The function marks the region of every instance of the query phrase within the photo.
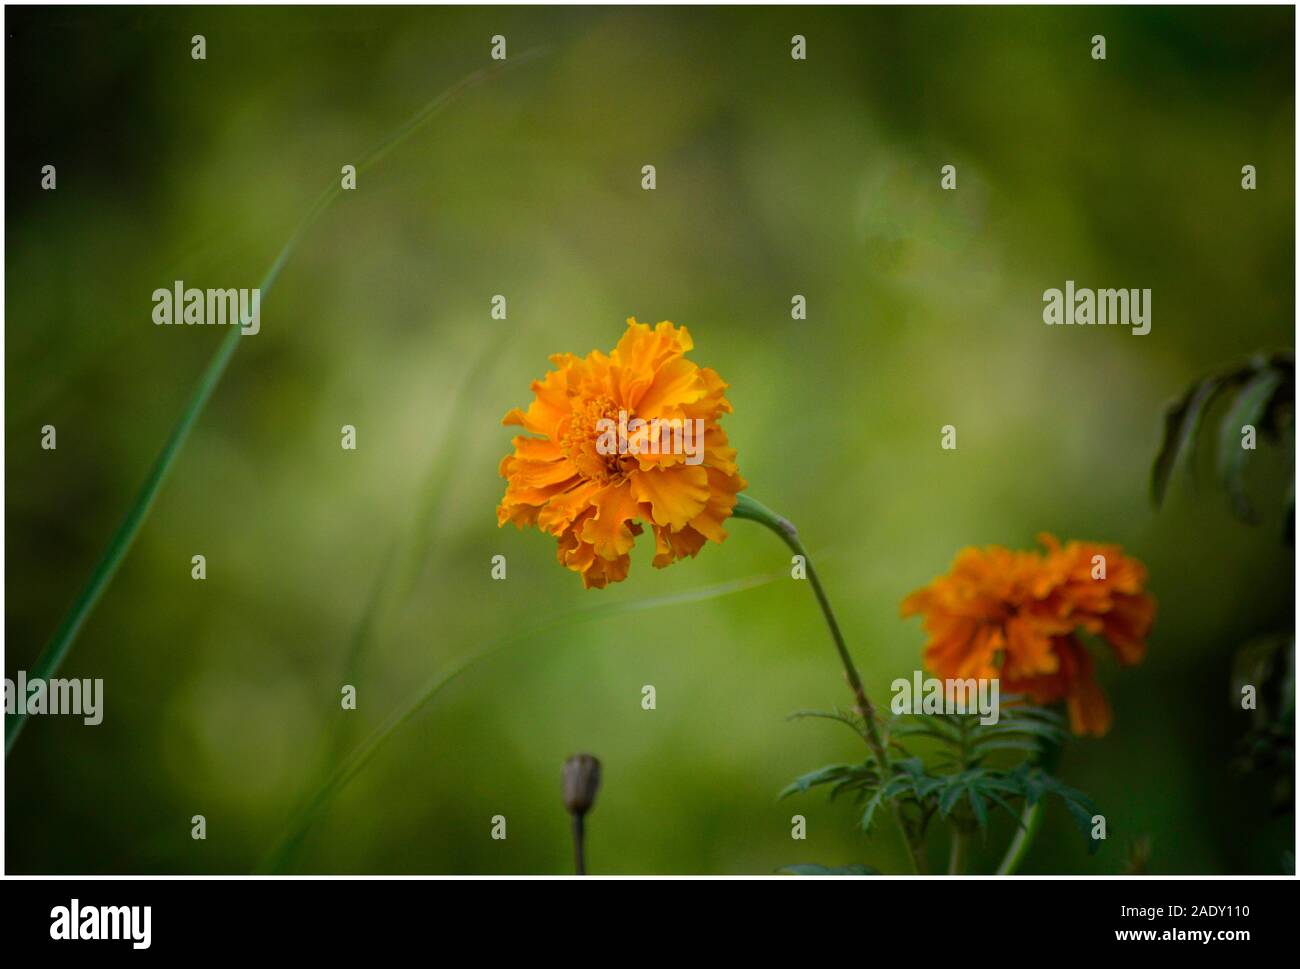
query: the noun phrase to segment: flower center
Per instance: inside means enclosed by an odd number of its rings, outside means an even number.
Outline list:
[[[566,456],[586,479],[605,482],[622,475],[621,456],[616,449],[602,454],[597,444],[602,435],[610,441],[609,427],[617,434],[619,410],[614,401],[604,395],[573,402],[571,417],[560,429],[559,443]]]

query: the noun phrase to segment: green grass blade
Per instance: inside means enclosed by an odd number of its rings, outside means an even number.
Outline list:
[[[28,674],[30,679],[48,679],[59,669],[81,629],[131,547],[179,453],[225,371],[241,337],[241,328],[231,327],[208,364],[142,486],[81,591]],[[358,172],[376,163],[464,93],[505,70],[532,61],[545,52],[539,48],[473,73],[435,97],[362,159]],[[264,302],[283,268],[305,234],[332,201],[343,191],[339,180],[333,177],[276,257],[258,285]],[[8,755],[25,725],[26,714],[7,714],[4,751]]]
[[[241,336],[241,330],[234,326],[222,341],[150,471],[135,500],[115,532],[86,584],[29,673],[29,679],[48,679],[58,670],[87,618],[116,572],[148,514],[179,452],[225,370]],[[26,721],[26,714],[6,714],[5,752],[7,757]]]

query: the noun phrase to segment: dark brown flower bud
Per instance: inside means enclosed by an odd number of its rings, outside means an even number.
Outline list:
[[[585,815],[593,806],[601,779],[601,766],[599,760],[592,755],[583,753],[571,756],[565,763],[563,769],[563,792],[566,809],[575,816]]]

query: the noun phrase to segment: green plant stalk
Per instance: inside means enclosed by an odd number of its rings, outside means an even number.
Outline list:
[[[1015,873],[1027,854],[1042,826],[1044,798],[1031,805],[1026,805],[1021,814],[1020,825],[995,873],[999,875],[1010,875]],[[1037,759],[1043,770],[1054,773],[1059,763],[1062,750],[1061,745],[1049,742],[1041,751]]]
[[[858,712],[864,718],[867,742],[880,767],[882,783],[889,782],[889,752],[881,739],[874,708],[865,692],[861,678],[852,659],[828,598],[823,588],[810,556],[800,540],[796,527],[787,519],[745,494],[739,494],[733,512],[734,517],[762,524],[778,536],[792,551],[803,558],[808,580],[823,614],[840,660]],[[913,869],[917,873],[923,873],[927,868],[923,842],[916,830],[906,822],[895,804],[891,810],[905,842]]]
[[[955,815],[949,818],[950,847],[948,875],[963,874],[966,859],[967,833],[959,824]],[[960,772],[966,771],[970,765],[969,732],[969,721],[964,716],[958,720],[959,740],[958,755]]]
[[[116,573],[139,532],[178,455],[224,373],[243,333],[240,327],[231,327],[209,362],[145,480],[83,588],[29,672],[29,679],[49,679],[60,668],[82,627]],[[374,164],[463,93],[509,67],[529,62],[544,52],[537,48],[467,76],[429,102],[362,159],[357,166],[358,173]],[[265,301],[284,266],[308,230],[342,189],[339,179],[332,179],[277,255],[257,287]],[[5,752],[7,758],[26,722],[26,714],[6,715]]]
[[[1040,800],[1031,806],[1026,806],[1022,813],[1020,821],[1021,825],[1014,836],[1002,861],[996,871],[996,875],[1010,875],[1015,873],[1027,854],[1042,825],[1043,815],[1043,801]]]
[[[585,838],[584,815],[575,813],[572,818],[572,823],[575,857],[575,874],[581,876],[586,874],[585,853]]]
[[[958,875],[964,872],[967,839],[965,833],[953,826],[948,869],[948,875]]]

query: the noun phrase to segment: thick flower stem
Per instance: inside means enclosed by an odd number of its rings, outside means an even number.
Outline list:
[[[867,696],[859,673],[848,651],[844,638],[811,559],[798,536],[797,528],[789,521],[747,495],[739,494],[733,513],[733,517],[759,522],[780,537],[791,550],[803,559],[806,575],[823,614],[844,670],[846,679],[853,694],[857,712],[862,716],[865,726],[865,738],[879,767],[883,784],[889,781],[889,753],[880,735],[874,708]],[[925,872],[926,866],[923,845],[918,835],[895,808],[893,813],[905,840],[913,870],[918,873]]]
[[[999,875],[1010,875],[1015,873],[1028,853],[1042,825],[1044,800],[1040,799],[1032,805],[1025,805],[1020,820],[1020,825],[1002,861],[995,872]],[[1040,767],[1049,773],[1054,773],[1059,765],[1062,753],[1062,746],[1057,743],[1046,743],[1041,745],[1039,753],[1035,759]]]
[[[951,838],[948,874],[953,875],[962,874],[964,870],[966,847],[966,835],[961,830],[954,830]]]
[[[1013,875],[1027,854],[1042,823],[1042,800],[1032,806],[1028,806],[1022,811],[1021,824],[996,872],[999,875]]]

